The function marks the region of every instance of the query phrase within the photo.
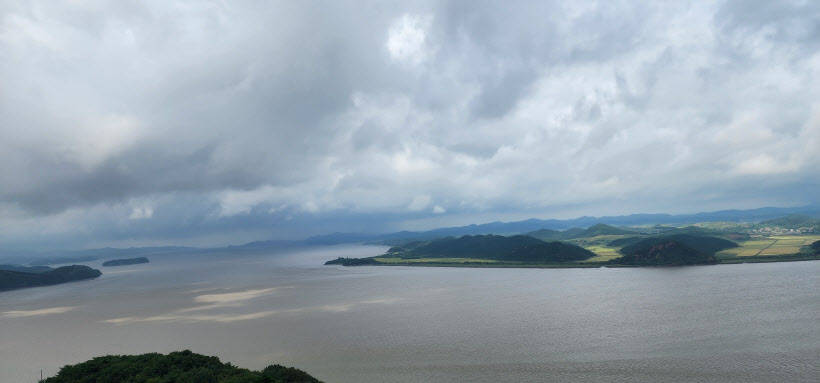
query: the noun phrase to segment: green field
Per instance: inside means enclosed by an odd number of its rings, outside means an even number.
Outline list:
[[[604,246],[608,243],[616,239],[632,236],[630,235],[603,235],[598,236],[585,238],[580,238],[567,241],[582,247],[596,254],[596,256],[582,262],[582,263],[599,262],[605,262],[622,256],[618,252],[618,248]]]
[[[605,247],[606,244],[616,239],[635,236],[633,235],[599,235],[601,236],[578,238],[565,241],[588,249],[594,252],[596,252],[590,248],[592,247]]]
[[[589,246],[585,249],[595,252],[596,256],[582,262],[604,262],[620,257],[621,255],[616,248],[601,246]]]
[[[800,236],[775,236],[763,238],[755,238],[751,240],[739,243],[741,247],[725,250],[716,254],[720,257],[728,257],[767,256],[778,255],[795,254],[800,251],[801,246],[809,245],[815,241],[820,240],[820,235],[802,235]]]

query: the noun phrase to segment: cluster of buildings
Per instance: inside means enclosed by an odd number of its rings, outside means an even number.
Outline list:
[[[804,234],[817,233],[818,229],[815,227],[802,227],[794,229],[783,228],[775,226],[776,227],[766,227],[758,228],[750,230],[750,234],[769,235],[797,235]]]

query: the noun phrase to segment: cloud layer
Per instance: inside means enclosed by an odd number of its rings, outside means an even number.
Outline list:
[[[711,1],[646,4],[642,2],[491,2],[453,1],[404,3],[372,2],[92,2],[56,4],[46,0],[0,4],[0,230],[5,246],[37,242],[172,241],[236,243],[246,239],[304,236],[328,231],[401,229],[422,221],[431,226],[461,217],[590,215],[816,203],[820,174],[820,4],[796,1]]]

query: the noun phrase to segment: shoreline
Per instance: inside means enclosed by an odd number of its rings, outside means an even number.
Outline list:
[[[603,262],[556,264],[522,264],[500,263],[482,263],[478,262],[472,263],[467,262],[461,263],[431,262],[407,262],[373,263],[350,265],[340,265],[346,267],[375,266],[380,267],[389,266],[416,267],[452,267],[475,268],[552,268],[556,269],[563,268],[573,268],[577,269],[588,268],[626,268],[649,267],[670,267],[693,266],[707,266],[727,264],[764,263],[786,262],[809,261],[816,261],[820,260],[820,255],[806,255],[798,253],[788,255],[756,257],[740,257],[719,259],[717,263],[699,264],[667,265],[632,265],[610,264]]]

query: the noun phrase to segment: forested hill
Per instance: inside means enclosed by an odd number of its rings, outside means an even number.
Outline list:
[[[138,264],[149,263],[149,260],[145,257],[137,257],[139,258],[118,259],[110,260],[103,263],[102,262],[102,266],[118,266],[131,265]]]
[[[737,247],[737,243],[720,238],[705,236],[697,236],[685,234],[675,234],[666,236],[643,238],[620,249],[622,257],[611,261],[609,263],[629,265],[680,265],[716,263],[715,253],[721,250]]]
[[[36,272],[25,272],[5,270],[0,270],[0,290],[16,289],[20,288],[53,285],[80,280],[97,278],[103,274],[100,271],[87,266],[77,265],[59,267],[50,271]]]
[[[54,269],[48,266],[26,266],[16,265],[4,264],[0,266],[0,270],[23,272],[31,273],[46,272]]]
[[[544,263],[565,262],[582,261],[594,257],[596,254],[579,246],[555,241],[557,242],[547,242],[534,245],[530,245],[515,249],[501,258],[506,261],[514,261],[532,263]]]
[[[715,257],[697,250],[679,241],[667,238],[664,238],[657,241],[642,241],[630,246],[628,250],[622,249],[623,257],[611,260],[609,263],[625,265],[660,266],[706,264],[716,263],[717,261]]]
[[[463,236],[459,238],[450,237],[426,242],[417,242],[409,243],[402,247],[393,247],[383,257],[397,257],[401,259],[443,258],[484,259],[506,262],[545,263],[557,263],[586,260],[596,255],[576,245],[559,242],[546,242],[527,236],[520,235],[507,237],[495,235],[479,235],[477,236]],[[359,265],[368,264],[377,264],[379,257],[353,260],[343,259],[328,262],[328,264]]]
[[[675,234],[673,235],[646,238],[638,241],[630,245],[625,246],[619,251],[623,254],[632,254],[639,249],[654,245],[661,242],[671,240],[677,241],[698,252],[712,256],[717,252],[726,249],[738,247],[737,243],[725,239],[708,236],[699,236],[684,234]]]
[[[394,248],[390,250],[391,254],[402,253],[402,258],[432,258],[436,257],[457,258],[475,258],[496,259],[509,253],[518,248],[530,245],[535,245],[545,243],[542,241],[528,236],[518,235],[509,237],[494,235],[481,235],[471,236],[467,235],[458,238],[450,237],[435,240],[428,242],[407,244],[407,248]]]
[[[811,227],[820,227],[820,220],[809,216],[797,214],[793,214],[780,218],[768,220],[760,222],[760,226],[772,225],[792,229]]]
[[[564,231],[560,231],[548,229],[542,229],[526,233],[525,235],[546,241],[549,240],[566,240],[578,238],[591,237],[607,235],[638,235],[639,233],[632,231],[622,229],[612,226],[600,223],[592,226],[586,229],[576,228],[572,228]]]
[[[154,353],[139,355],[108,356],[98,357],[86,362],[62,367],[57,375],[44,380],[43,383],[94,383],[101,382],[158,383],[306,383],[322,383],[318,380],[300,369],[278,365],[271,365],[260,371],[253,371],[236,367],[228,363],[223,363],[216,357],[202,355],[186,350],[165,355]]]

